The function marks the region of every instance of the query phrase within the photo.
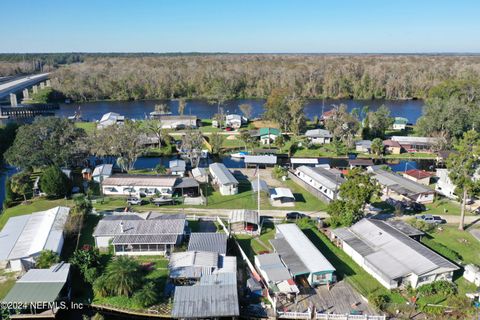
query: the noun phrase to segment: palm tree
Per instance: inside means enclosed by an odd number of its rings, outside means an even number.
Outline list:
[[[125,256],[120,256],[115,258],[112,262],[108,264],[105,271],[105,275],[107,287],[111,293],[117,295],[130,296],[141,284],[141,278],[139,274],[139,266],[137,262],[132,258]]]
[[[148,307],[154,304],[158,299],[157,289],[155,287],[155,283],[153,282],[148,282],[134,295],[134,299],[137,303],[143,307]]]

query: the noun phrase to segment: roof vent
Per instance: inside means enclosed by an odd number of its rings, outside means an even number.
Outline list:
[[[123,233],[124,233],[124,224],[122,220],[120,223],[120,232]]]

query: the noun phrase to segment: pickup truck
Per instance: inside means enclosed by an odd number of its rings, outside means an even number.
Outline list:
[[[447,221],[439,216],[435,216],[430,214],[424,214],[426,215],[422,215],[416,216],[416,219],[422,220],[427,223],[436,224],[445,224],[446,222]]]

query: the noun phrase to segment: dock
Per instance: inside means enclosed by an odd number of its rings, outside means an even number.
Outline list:
[[[4,106],[0,106],[0,119],[17,118],[29,118],[42,115],[54,115],[54,111],[59,109],[59,104],[30,104],[28,105],[21,105],[16,107]]]

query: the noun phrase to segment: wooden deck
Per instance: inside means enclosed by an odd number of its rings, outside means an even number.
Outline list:
[[[310,289],[306,292],[301,292],[297,298],[297,303],[293,302],[293,303],[278,304],[278,310],[283,310],[304,312],[310,307],[311,309],[314,305],[317,312],[340,314],[348,314],[353,311],[360,311],[364,314],[373,315],[377,314],[373,308],[369,306],[367,302],[347,283],[344,281],[340,281],[333,286],[331,286],[329,291],[326,286],[320,286],[315,289]]]

